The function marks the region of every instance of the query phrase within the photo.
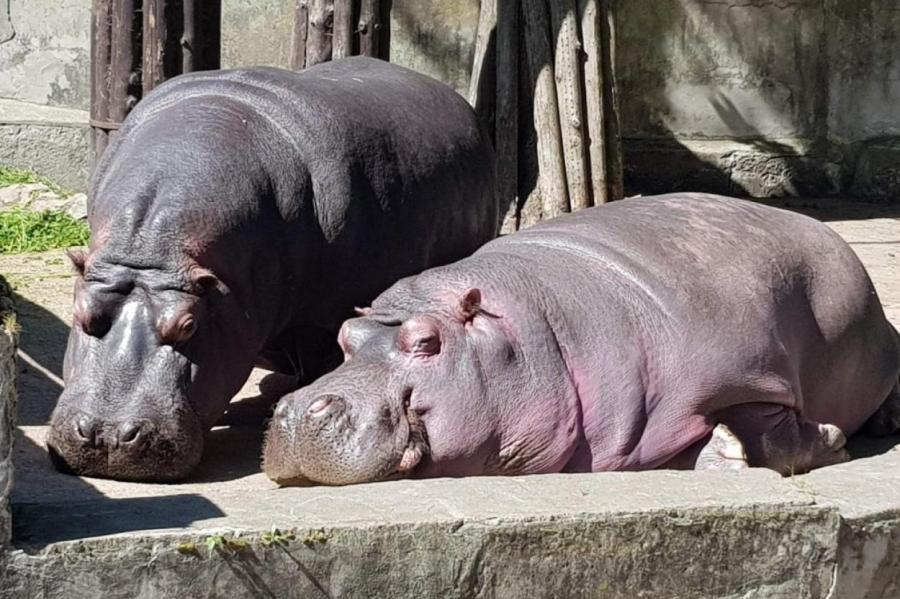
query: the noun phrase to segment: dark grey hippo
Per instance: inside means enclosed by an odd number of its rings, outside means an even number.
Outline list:
[[[462,261],[401,280],[379,296],[363,316],[344,322],[339,338],[347,359],[341,367],[280,401],[267,433],[264,470],[281,484],[349,484],[410,474],[417,477],[654,469],[663,467],[734,468],[765,466],[787,474],[848,460],[844,439],[865,425],[872,434],[893,433],[900,425],[900,340],[885,316],[865,270],[849,246],[823,224],[804,216],[744,201],[702,194],[676,194],[625,201],[564,216],[490,243]]]
[[[53,414],[48,445],[56,463],[79,474],[139,480],[175,480],[187,475],[200,460],[205,437],[257,362],[308,382],[341,362],[336,337],[341,323],[397,279],[465,256],[496,235],[499,213],[493,190],[493,153],[468,104],[444,84],[397,66],[364,57],[321,64],[298,74],[270,67],[217,71],[181,76],[159,87],[135,108],[101,161],[94,178],[89,219],[93,236],[88,252],[73,256],[79,275],[75,288],[74,321],[65,358],[65,389]]]

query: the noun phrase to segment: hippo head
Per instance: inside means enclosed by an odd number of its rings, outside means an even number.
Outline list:
[[[241,327],[242,315],[226,285],[210,271],[193,263],[174,269],[123,266],[96,255],[72,254],[78,275],[75,287],[74,318],[64,362],[65,388],[52,415],[48,446],[56,467],[77,474],[131,480],[170,481],[185,477],[201,459],[205,435],[251,370],[254,358],[253,338]]]
[[[264,453],[264,469],[270,478],[282,485],[347,484],[394,478],[412,473],[419,475],[479,473],[490,467],[490,456],[497,454],[497,416],[487,398],[491,393],[484,372],[499,371],[514,358],[514,350],[499,318],[480,308],[480,290],[470,289],[441,309],[404,318],[364,310],[365,316],[345,321],[338,336],[346,360],[339,368],[306,387],[282,398],[270,423]]]

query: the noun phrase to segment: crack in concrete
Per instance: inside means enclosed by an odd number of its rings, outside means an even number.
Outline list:
[[[13,25],[11,15],[11,0],[6,0],[3,10],[0,13],[0,44],[3,44],[13,40],[16,36],[16,31]]]

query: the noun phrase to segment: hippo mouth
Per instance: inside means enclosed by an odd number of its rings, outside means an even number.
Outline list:
[[[429,450],[427,434],[424,423],[418,413],[413,410],[409,405],[409,400],[404,401],[405,412],[409,429],[409,434],[408,441],[396,470],[396,473],[403,477],[409,476],[420,462],[424,456],[428,454]]]

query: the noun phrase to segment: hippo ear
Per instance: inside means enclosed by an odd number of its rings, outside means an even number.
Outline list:
[[[470,288],[461,295],[456,311],[456,316],[459,321],[464,323],[472,320],[481,310],[481,291],[477,288]]]
[[[78,275],[83,276],[85,271],[86,255],[83,249],[70,249],[66,250],[66,254],[74,267]]]
[[[191,269],[190,276],[196,293],[203,294],[217,289],[224,294],[228,289],[214,273],[206,268],[198,267]]]
[[[402,352],[418,357],[424,357],[436,355],[441,352],[441,337],[439,325],[435,319],[427,316],[418,316],[406,320],[401,326],[397,334],[397,343]]]

